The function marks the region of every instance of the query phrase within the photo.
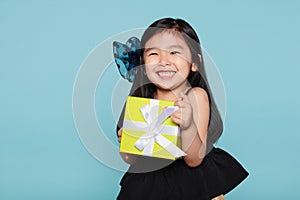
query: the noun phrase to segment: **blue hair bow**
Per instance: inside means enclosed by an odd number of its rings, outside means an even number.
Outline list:
[[[113,43],[113,51],[116,65],[117,65],[120,74],[123,78],[128,80],[129,82],[133,82],[134,78],[137,73],[137,69],[135,67],[140,65],[141,48],[139,39],[135,37],[132,37],[127,40],[126,44],[123,44],[119,42],[115,41]]]

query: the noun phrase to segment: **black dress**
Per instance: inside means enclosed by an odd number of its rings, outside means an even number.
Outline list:
[[[207,151],[209,151],[200,165],[196,167],[190,167],[185,163],[184,159],[178,159],[174,161],[163,159],[142,156],[138,156],[135,164],[130,166],[130,167],[123,177],[120,183],[121,187],[121,190],[116,200],[209,200],[220,195],[224,195],[233,189],[249,175],[247,171],[242,167],[240,163],[229,154],[222,149],[213,147],[213,143],[208,140],[207,145]],[[188,94],[192,88],[191,88],[185,93]]]
[[[168,160],[139,156],[136,163],[130,167],[123,177],[120,183],[121,187],[121,190],[117,198],[119,200],[200,200],[210,200],[215,197],[229,192],[245,179],[248,176],[248,172],[229,154],[223,150],[218,148],[213,148],[206,156],[201,164],[197,167],[192,168],[187,165],[182,158],[172,162]],[[156,166],[166,165],[164,167],[153,171],[145,169],[146,165],[156,163],[154,162],[161,163]]]

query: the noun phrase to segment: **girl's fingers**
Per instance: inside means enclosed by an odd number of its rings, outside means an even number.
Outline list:
[[[175,103],[179,104],[179,105],[183,103],[188,104],[189,103],[189,99],[188,99],[187,95],[182,92],[179,94],[179,97],[177,101]]]
[[[184,103],[182,98],[180,98],[176,101],[175,101],[174,105],[177,106],[182,107],[183,103]]]
[[[118,132],[118,136],[121,136],[122,134],[122,128],[120,128]]]
[[[178,105],[179,108],[174,112],[171,114],[174,116],[181,116],[182,110],[181,106]]]
[[[181,121],[181,119],[177,117],[172,115],[171,117],[172,121],[179,125],[180,125]]]
[[[182,119],[182,111],[181,110],[183,109],[178,109],[178,110],[174,112],[171,116],[172,121],[173,121],[178,124],[180,124]]]
[[[178,101],[177,100],[174,104],[174,105],[179,107],[180,108],[184,108],[188,106],[186,105],[190,104],[182,100]]]
[[[120,128],[117,134],[118,134],[118,141],[120,144],[121,140],[122,132],[122,128]]]
[[[180,94],[180,98],[183,102],[188,103],[189,103],[189,99],[188,99],[187,95],[182,92]]]
[[[176,118],[181,118],[181,111],[179,108],[178,110],[174,112],[171,116],[175,117]]]

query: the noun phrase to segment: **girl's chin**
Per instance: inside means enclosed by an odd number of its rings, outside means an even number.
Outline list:
[[[160,84],[162,83],[158,84],[155,84],[158,89],[162,90],[166,90],[167,91],[172,90],[172,86],[165,84]]]

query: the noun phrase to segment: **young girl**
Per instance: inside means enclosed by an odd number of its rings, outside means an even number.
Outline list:
[[[171,115],[171,119],[180,126],[181,140],[181,148],[187,155],[175,161],[127,154],[122,153],[122,158],[131,165],[128,171],[121,180],[121,190],[117,198],[119,200],[198,200],[223,199],[223,196],[234,188],[249,175],[234,158],[224,151],[213,146],[220,136],[223,129],[222,121],[208,84],[204,68],[203,57],[199,39],[196,33],[188,23],[180,19],[165,18],[156,21],[147,28],[141,39],[141,66],[136,67],[137,70],[130,93],[133,96],[173,101],[180,108]],[[122,123],[124,115],[123,109],[117,129],[119,142],[122,135]]]

